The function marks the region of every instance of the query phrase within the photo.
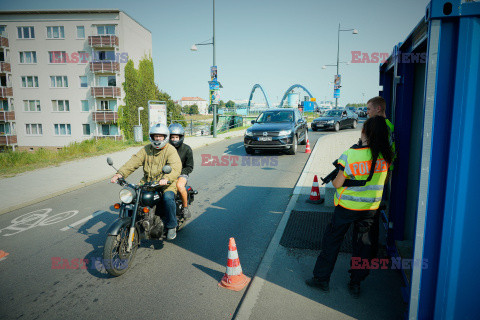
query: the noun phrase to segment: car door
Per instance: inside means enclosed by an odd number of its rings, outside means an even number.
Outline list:
[[[298,140],[301,141],[307,137],[305,137],[306,129],[306,121],[304,121],[299,111],[297,110],[294,111],[295,115],[295,122],[296,131],[298,135]]]

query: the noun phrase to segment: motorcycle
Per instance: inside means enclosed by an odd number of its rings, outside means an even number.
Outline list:
[[[137,250],[140,244],[141,240],[148,240],[152,239],[163,240],[166,236],[167,231],[161,218],[161,212],[163,192],[159,188],[158,179],[161,174],[169,174],[172,169],[167,165],[162,168],[162,173],[152,181],[137,185],[128,183],[125,179],[119,178],[117,183],[123,187],[120,191],[119,195],[121,202],[114,205],[115,209],[119,209],[119,218],[112,223],[107,232],[107,236],[104,247],[103,258],[103,263],[107,272],[114,276],[119,276],[125,273],[133,262]],[[182,214],[182,202],[178,193],[175,198],[177,223],[177,232],[183,227],[186,221]],[[189,186],[186,186],[187,194],[187,201],[189,205],[194,201],[194,196],[199,193]],[[112,159],[109,157],[106,162],[114,168]]]

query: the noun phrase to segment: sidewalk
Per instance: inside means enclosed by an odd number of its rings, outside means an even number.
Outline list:
[[[106,158],[111,157],[117,167],[129,160],[131,156],[137,152],[142,147],[133,147],[122,151],[84,159],[67,162],[57,166],[44,168],[19,174],[10,178],[0,179],[0,188],[1,200],[0,215],[71,191],[90,185],[109,178],[113,175],[114,171],[106,164]],[[238,137],[244,135],[245,130],[240,130],[217,135],[216,139],[211,136],[193,137],[186,137],[184,142],[194,149],[202,147],[206,145],[218,142],[230,137]]]
[[[283,246],[286,236],[292,225],[289,221],[291,214],[296,214],[300,210],[302,214],[323,215],[320,219],[324,225],[315,232],[315,236],[321,237],[324,228],[331,218],[334,208],[331,204],[312,205],[305,202],[309,197],[312,186],[313,176],[324,177],[334,169],[332,162],[359,139],[360,131],[354,130],[325,136],[318,140],[294,190],[293,195],[267,250],[237,313],[235,319],[399,319],[403,311],[403,302],[401,296],[401,278],[399,273],[394,270],[372,270],[369,276],[362,284],[360,299],[353,299],[348,292],[350,253],[340,252],[330,283],[330,292],[326,293],[306,285],[305,280],[311,278],[316,259],[320,251]],[[293,234],[298,235],[308,229],[313,230],[304,225],[301,230],[294,230]],[[323,199],[324,188],[320,187],[320,191]]]

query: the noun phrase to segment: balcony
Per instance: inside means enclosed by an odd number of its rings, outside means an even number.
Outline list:
[[[92,87],[91,90],[91,95],[96,98],[117,98],[121,97],[121,90],[119,87],[115,87],[111,86],[113,87]]]
[[[6,48],[9,47],[9,43],[8,38],[7,38],[4,36],[0,36],[0,47]]]
[[[94,73],[116,73],[120,72],[120,66],[119,62],[90,62],[90,71]]]
[[[117,122],[118,118],[118,113],[114,111],[106,110],[102,111],[98,110],[94,111],[92,117],[93,121],[97,122],[106,123],[110,123]]]
[[[4,135],[0,133],[0,145],[10,145],[17,144],[17,136],[15,135]]]
[[[10,63],[4,62],[0,62],[0,73],[8,73],[6,72],[10,73],[11,71],[11,67]]]
[[[14,121],[15,119],[15,112],[13,111],[0,111],[0,122]]]
[[[13,89],[10,87],[0,87],[0,98],[5,98],[12,97],[13,95]]]
[[[88,42],[91,47],[104,48],[115,48],[119,46],[119,40],[117,36],[113,35],[102,35],[100,36],[89,36],[88,38]]]

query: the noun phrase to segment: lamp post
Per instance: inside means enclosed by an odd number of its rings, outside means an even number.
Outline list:
[[[212,38],[203,42],[192,45],[191,49],[189,50],[193,51],[197,51],[197,45],[212,45],[213,49],[213,62],[212,66],[216,66],[216,61],[215,40],[215,0],[213,0],[213,34]],[[217,128],[216,130],[217,125],[217,121],[216,117],[217,113],[217,108],[216,104],[213,104],[213,137],[215,138],[217,134]],[[211,39],[211,42],[206,43],[206,41],[210,41]]]
[[[336,75],[339,75],[339,64],[341,63],[345,63],[349,64],[349,62],[340,62],[339,59],[339,46],[340,32],[345,31],[352,31],[352,34],[358,34],[358,30],[356,29],[341,29],[340,23],[339,22],[338,28],[337,47],[337,63],[334,65],[325,65],[321,68],[325,70],[327,66],[336,66]],[[335,98],[335,108],[339,107],[338,106],[338,98]]]
[[[144,110],[144,108],[143,107],[139,107],[138,110],[138,125],[140,126],[141,125],[140,118],[140,111]]]

